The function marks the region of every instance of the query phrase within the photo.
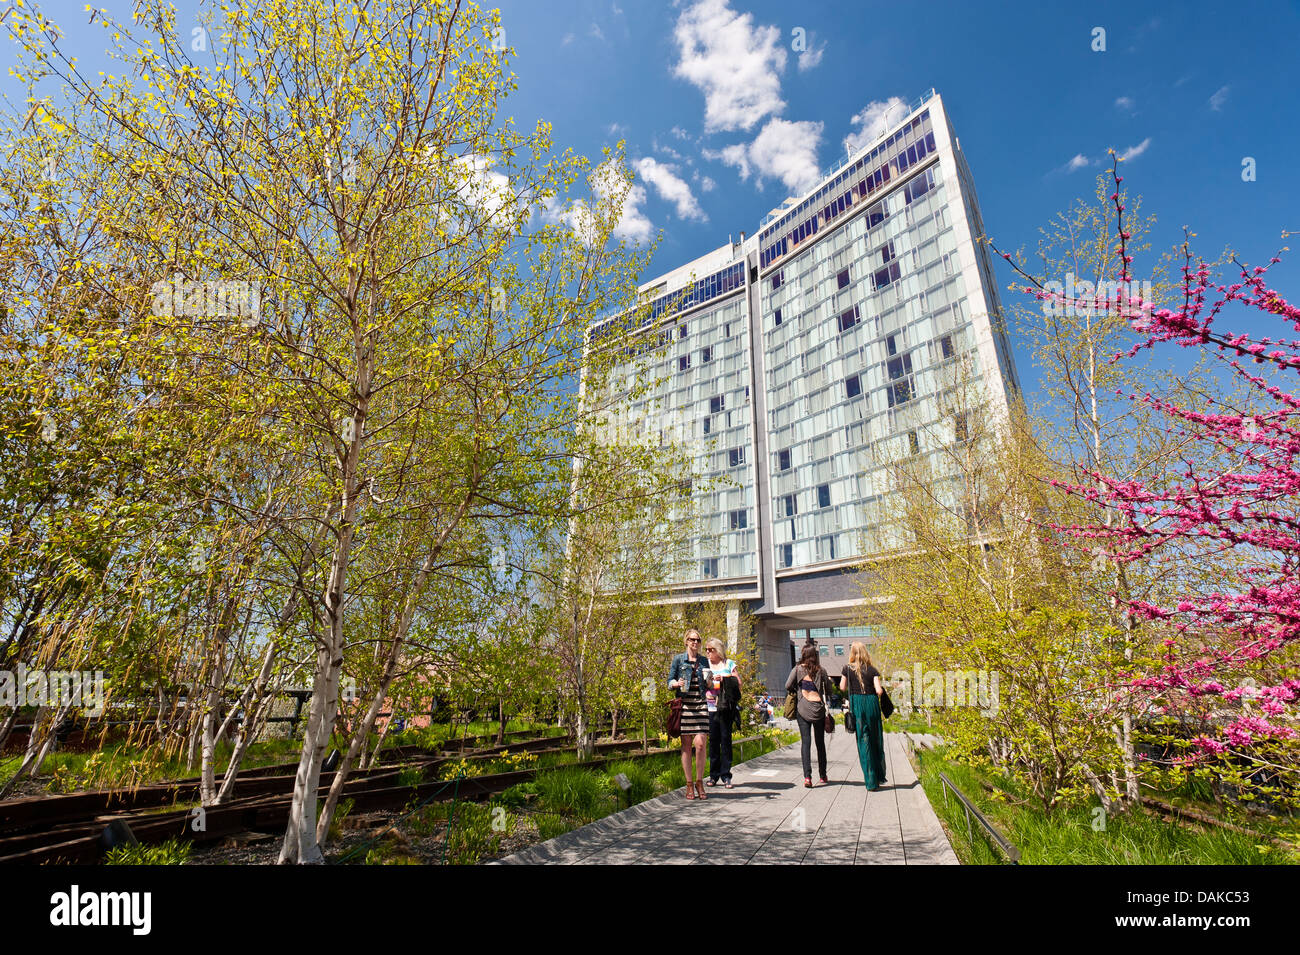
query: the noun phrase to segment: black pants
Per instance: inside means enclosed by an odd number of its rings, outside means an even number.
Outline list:
[[[719,711],[709,712],[709,775],[712,780],[727,782],[732,781],[732,727],[730,715]]]
[[[804,719],[801,714],[795,713],[801,736],[801,751],[803,772],[806,779],[811,778],[811,738],[815,736],[819,771],[819,777],[825,779],[827,774],[827,757],[826,752],[824,719],[819,719],[811,722]]]

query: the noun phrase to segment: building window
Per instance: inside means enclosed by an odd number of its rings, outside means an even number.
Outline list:
[[[821,656],[828,656],[830,652],[829,647],[823,645],[819,648]]]
[[[830,506],[831,500],[829,484],[822,484],[817,487],[818,508],[826,508]]]
[[[837,274],[837,288],[841,290],[847,287],[850,283],[850,275],[849,271],[846,267]]]
[[[776,271],[771,278],[771,287],[772,291],[775,291],[781,287],[783,272],[781,271]]]
[[[678,360],[678,367],[679,371],[684,371],[690,369],[690,360],[689,356],[680,356]]]
[[[783,496],[782,503],[784,513],[783,516],[792,517],[797,514],[797,499],[795,494],[788,494]]]
[[[838,316],[838,328],[840,333],[845,332],[858,324],[860,319],[860,312],[859,307],[855,305]]]
[[[909,352],[888,360],[887,365],[888,378],[892,381],[897,380],[911,374],[913,369]]]
[[[701,565],[701,577],[705,579],[710,579],[717,578],[719,574],[719,559],[715,557],[702,560]]]
[[[836,556],[835,549],[835,540],[834,535],[829,535],[818,538],[817,544],[818,546],[819,560],[825,561],[834,560]]]
[[[778,471],[788,471],[791,467],[791,453],[790,449],[785,449],[778,452]]]
[[[914,395],[910,378],[904,378],[887,387],[887,403],[890,408],[907,403],[913,399]]]
[[[729,467],[737,467],[745,462],[744,447],[729,449]]]
[[[730,530],[738,530],[747,528],[747,510],[742,509],[730,512]]]
[[[713,357],[713,351],[712,347],[705,347],[701,349],[701,364],[706,364],[711,362]]]
[[[725,395],[719,395],[710,397],[710,413],[713,414],[719,413],[725,409]]]
[[[875,272],[872,279],[873,290],[879,290],[887,287],[901,278],[901,271],[898,262],[896,261]]]
[[[684,339],[688,336],[688,329],[686,324],[678,325],[677,332],[677,336],[679,340]]]
[[[836,645],[834,648],[835,656],[844,656],[844,649],[843,645]]]
[[[854,375],[846,379],[845,383],[847,399],[852,399],[860,395],[862,390],[860,376]]]
[[[886,348],[888,356],[893,356],[897,354],[898,348],[897,335],[891,335],[886,338]]]
[[[793,545],[788,543],[779,546],[780,567],[788,567],[792,566],[793,560]]]
[[[955,353],[955,349],[952,335],[948,334],[941,337],[939,341],[942,357],[945,359],[953,357]]]
[[[911,455],[918,455],[920,452],[919,438],[915,430],[908,432],[909,451]]]
[[[702,419],[703,423],[703,434],[707,435],[711,433],[711,416],[707,416]]]
[[[778,308],[774,310],[774,323],[777,327],[782,324],[782,310]]]
[[[969,440],[969,412],[962,412],[954,415],[954,431],[956,443],[964,443]]]
[[[723,335],[724,338],[731,338],[730,323],[724,324]]]

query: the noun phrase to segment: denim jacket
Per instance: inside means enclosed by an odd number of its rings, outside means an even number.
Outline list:
[[[671,662],[668,679],[669,683],[680,678],[686,677],[690,672],[691,666],[686,651],[676,655]],[[706,656],[701,652],[697,657],[695,663],[695,673],[693,679],[696,691],[702,693],[702,675],[700,671],[710,665]],[[680,688],[674,688],[679,692]]]

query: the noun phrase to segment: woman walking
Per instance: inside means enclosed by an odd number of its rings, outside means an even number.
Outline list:
[[[856,737],[860,762],[868,791],[878,791],[886,780],[880,694],[884,691],[879,671],[873,666],[865,645],[859,641],[851,645],[849,662],[843,672],[840,683],[840,690],[849,694],[850,705],[856,724]]]
[[[691,629],[685,632],[686,651],[675,656],[670,667],[669,687],[676,690],[682,702],[681,717],[682,764],[686,782],[686,799],[706,798],[703,781],[705,753],[710,723],[708,711],[706,707],[703,671],[708,665],[700,651],[701,638],[697,630]],[[691,759],[693,752],[696,772],[692,774]]]
[[[735,671],[735,663],[727,659],[724,642],[717,637],[708,639],[706,651],[712,676],[706,694],[706,703],[709,719],[709,785],[714,788],[721,781],[728,790],[733,787],[732,766],[732,723],[738,712],[736,708],[739,698],[739,677]]]
[[[798,693],[796,715],[801,737],[801,752],[805,787],[812,788],[811,769],[811,742],[815,737],[820,781],[824,784],[828,782],[824,722],[827,711],[825,702],[829,697],[831,689],[830,682],[825,670],[820,664],[817,646],[804,646],[800,664],[792,670],[786,682],[786,693]]]

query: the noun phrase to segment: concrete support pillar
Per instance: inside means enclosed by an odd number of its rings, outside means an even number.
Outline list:
[[[726,642],[728,658],[732,658],[737,654],[739,647],[739,626],[741,606],[739,601],[728,601],[726,608]]]

